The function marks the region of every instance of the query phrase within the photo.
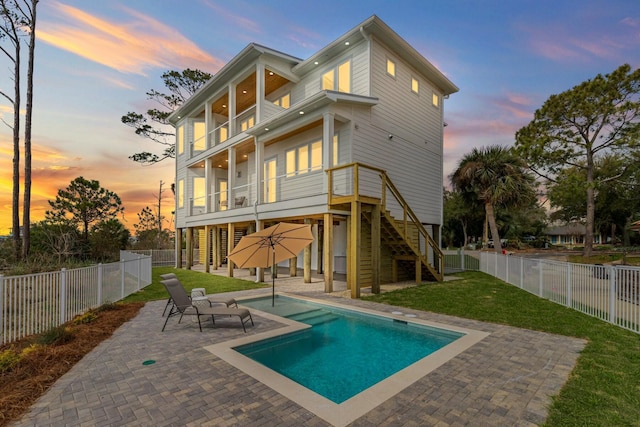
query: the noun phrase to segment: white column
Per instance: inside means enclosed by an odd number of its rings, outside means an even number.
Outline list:
[[[334,127],[334,120],[335,114],[327,112],[323,114],[323,120],[322,157],[322,163],[325,170],[332,167],[333,161],[332,157],[333,145],[333,137],[335,132]],[[323,177],[323,189],[327,190],[328,175],[324,172]]]
[[[210,134],[214,128],[214,122],[212,119],[212,104],[210,100],[205,103],[205,126],[206,150],[214,146],[214,142]]]
[[[212,197],[215,193],[215,188],[213,184],[214,183],[213,179],[214,175],[212,169],[211,159],[204,159],[205,165],[205,193],[206,197],[205,206],[205,212],[213,212],[213,204]]]
[[[228,96],[229,128],[229,138],[236,134],[236,124],[235,117],[237,113],[236,110],[236,84],[229,84],[228,91]]]
[[[236,176],[236,147],[231,147],[227,150],[228,158],[228,199],[227,204],[229,210],[235,208],[235,198]]]
[[[264,185],[262,182],[264,178],[264,142],[256,138],[255,143],[256,147],[255,150],[255,169],[256,173],[255,184],[255,200],[259,204],[261,204],[263,200]]]
[[[265,72],[264,64],[256,64],[256,118],[255,116],[256,123],[260,123],[262,115],[262,109],[264,101]]]

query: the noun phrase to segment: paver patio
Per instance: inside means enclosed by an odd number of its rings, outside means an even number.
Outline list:
[[[143,426],[325,426],[329,423],[215,356],[203,347],[245,335],[236,319],[216,319],[216,328],[208,321],[200,334],[197,325],[186,318],[181,324],[171,318],[164,333],[160,331],[164,320],[161,316],[165,301],[146,303],[136,318],[124,325],[83,359],[48,391],[15,426],[58,426],[62,425],[107,426],[118,425]],[[323,283],[317,280],[310,284],[302,284],[301,278],[278,278],[275,289],[389,313],[397,309],[425,320],[488,332],[488,337],[417,381],[349,425],[356,426],[437,426],[486,425],[533,426],[544,422],[551,396],[558,393],[565,382],[585,344],[583,340],[369,302],[322,293]],[[253,312],[255,326],[247,328],[247,334],[256,334],[282,327],[281,323]],[[235,297],[270,293],[270,288],[226,294]]]

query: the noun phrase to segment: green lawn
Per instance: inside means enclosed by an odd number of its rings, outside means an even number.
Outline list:
[[[163,299],[168,299],[168,294],[161,282],[160,274],[175,273],[188,292],[193,288],[205,288],[207,294],[219,293],[261,288],[270,287],[270,284],[262,283],[258,283],[251,281],[214,275],[190,270],[181,269],[177,269],[170,267],[154,267],[152,270],[152,284],[137,292],[127,297],[123,302],[149,301]]]
[[[367,300],[456,316],[586,339],[588,343],[582,352],[568,382],[554,400],[545,426],[640,426],[640,335],[633,333],[565,307],[537,297],[483,273],[475,272],[457,273],[460,279],[436,284],[427,284],[382,294],[362,297]]]

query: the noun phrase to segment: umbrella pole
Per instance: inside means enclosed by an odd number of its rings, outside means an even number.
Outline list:
[[[274,307],[275,301],[275,267],[276,269],[275,260],[275,247],[272,242],[272,254],[273,252],[272,261],[272,269],[271,273],[272,277],[272,307]]]

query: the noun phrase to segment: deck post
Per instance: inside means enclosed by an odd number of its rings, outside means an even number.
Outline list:
[[[205,258],[204,262],[205,266],[205,272],[208,273],[210,272],[211,246],[211,231],[212,227],[209,225],[205,225]]]
[[[175,268],[182,268],[182,228],[176,228],[175,233],[175,249],[176,253],[175,262]]]
[[[415,258],[415,280],[416,284],[420,284],[422,280],[422,262],[421,257],[417,256]]]
[[[255,223],[252,222],[248,224],[247,231],[247,235],[252,234],[255,232]],[[251,267],[250,269],[249,267],[249,275],[251,276],[255,276],[256,274],[256,269],[255,267]]]
[[[304,247],[304,283],[311,283],[311,255],[312,245],[310,244]],[[305,217],[304,224],[310,225],[312,224],[311,219]]]
[[[215,271],[221,266],[220,259],[220,230],[218,226],[213,226],[212,235],[212,264]]]
[[[187,227],[186,240],[186,264],[185,268],[189,270],[193,265],[193,228],[191,227]]]
[[[323,244],[323,262],[324,266],[323,271],[324,275],[325,291],[327,293],[333,292],[333,273],[334,269],[333,262],[333,214],[329,213],[325,213],[324,218],[323,235],[324,233]]]
[[[361,211],[362,209],[361,202],[357,201],[351,201],[351,207],[350,224],[351,226],[349,231],[350,237],[349,253],[348,258],[350,259],[348,273],[348,279],[349,287],[351,290],[351,297],[356,299],[360,297],[360,257],[361,235]]]
[[[297,257],[298,256],[289,258],[289,273],[290,277],[296,277],[297,275]]]
[[[231,253],[234,247],[235,223],[228,223],[227,248],[227,255]],[[233,277],[234,263],[227,257],[227,269],[228,277]]]
[[[379,294],[380,292],[381,259],[380,255],[381,239],[380,224],[381,208],[379,204],[373,204],[371,211],[371,254],[372,276],[372,293]]]

